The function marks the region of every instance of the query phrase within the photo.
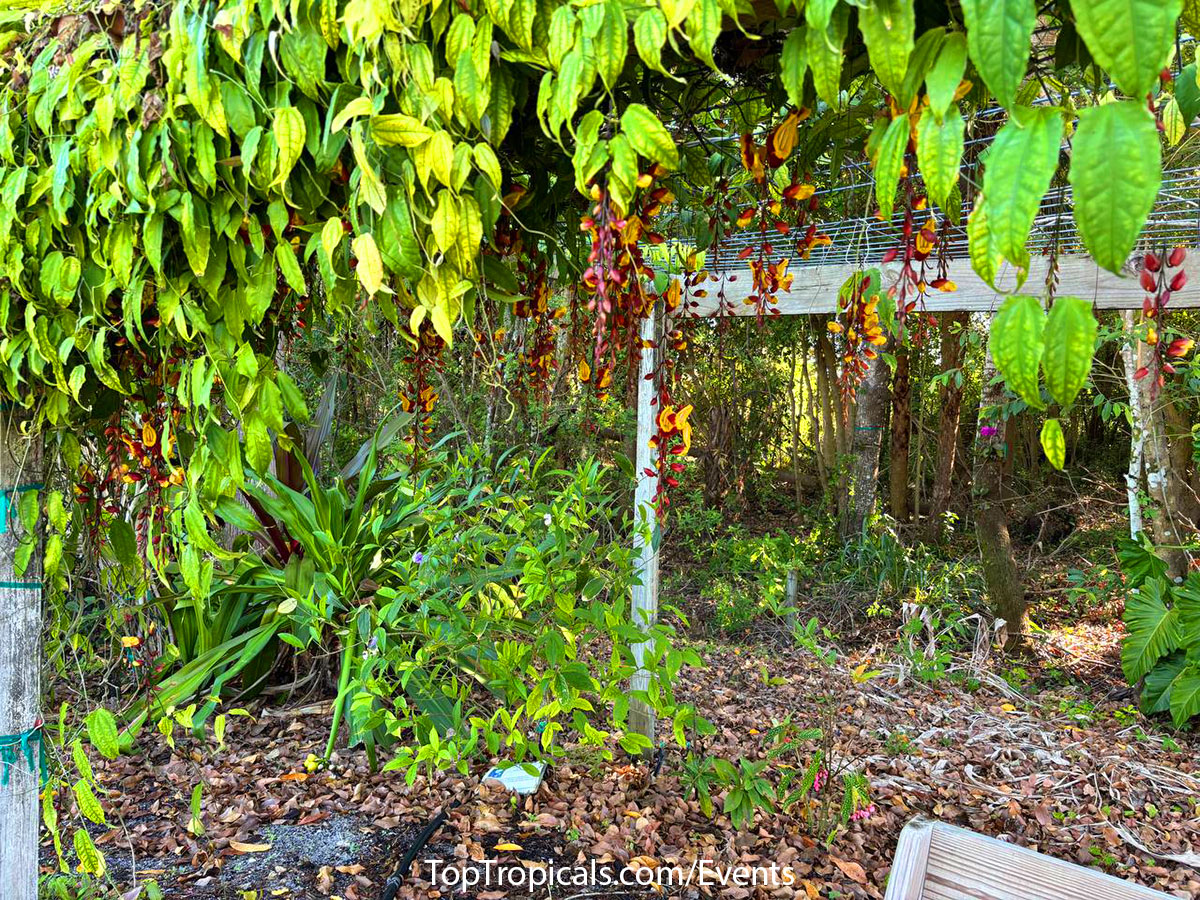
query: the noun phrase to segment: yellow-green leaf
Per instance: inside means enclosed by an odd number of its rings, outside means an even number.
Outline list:
[[[373,115],[370,120],[370,135],[378,145],[389,146],[416,147],[433,137],[434,132],[417,119],[403,114]]]
[[[1046,420],[1041,430],[1040,437],[1040,442],[1047,459],[1055,469],[1060,471],[1064,468],[1066,447],[1063,431],[1058,419],[1051,418]]]
[[[990,329],[989,346],[997,369],[1004,378],[1008,386],[1030,406],[1036,409],[1043,409],[1039,383],[1039,368],[1045,344],[1046,317],[1039,301],[1031,296],[1015,296],[1006,300],[996,315]]]
[[[918,128],[918,142],[917,146],[920,169],[930,197],[940,208],[945,209],[958,184],[960,163],[964,147],[965,123],[960,114],[953,112],[945,116],[940,125],[932,107],[926,107],[922,113]]]
[[[1157,84],[1161,70],[1167,65],[1176,37],[1176,24],[1182,9],[1182,0],[1073,0],[1072,5],[1077,29],[1096,62],[1111,75],[1123,92],[1138,102],[1142,102]]]
[[[884,218],[889,220],[892,216],[897,188],[906,150],[910,138],[909,121],[907,115],[901,115],[891,121],[881,141],[875,163],[875,191],[876,201]]]
[[[902,100],[902,89],[908,65],[909,57],[914,47],[915,19],[913,0],[875,0],[859,10],[859,27],[867,47],[871,65],[881,84],[890,92]]]
[[[967,29],[967,37],[971,58],[989,88],[1002,105],[1010,108],[1016,101],[1016,94],[1025,74],[1031,49],[1031,36],[1036,23],[1036,0],[962,0],[962,10]]]
[[[1044,335],[1045,347],[1042,365],[1048,392],[1063,407],[1069,406],[1083,387],[1091,370],[1098,325],[1089,303],[1079,297],[1060,297],[1055,301],[1047,320]]]
[[[273,184],[278,185],[286,181],[299,159],[304,147],[306,128],[303,117],[298,108],[289,106],[276,109],[273,122],[272,129],[279,151],[277,174]]]
[[[389,290],[383,283],[384,273],[383,266],[379,251],[373,236],[369,233],[363,233],[354,238],[351,246],[352,252],[357,260],[356,273],[360,283],[370,297],[382,290]]]
[[[1075,217],[1083,243],[1099,265],[1115,273],[1121,272],[1154,205],[1162,180],[1161,149],[1154,117],[1141,102],[1129,101],[1111,103],[1081,111],[1073,145],[1070,180],[1073,189]]]
[[[650,109],[641,103],[632,103],[626,109],[621,118],[621,131],[634,149],[643,157],[651,161],[660,163],[669,168],[676,168],[679,163],[678,151],[670,134],[666,128]]]

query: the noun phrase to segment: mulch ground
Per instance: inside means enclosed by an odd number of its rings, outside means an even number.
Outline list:
[[[452,896],[429,882],[429,859],[477,869],[485,858],[528,870],[552,863],[594,865],[597,871],[707,859],[718,866],[789,864],[802,881],[793,887],[713,887],[708,893],[725,897],[882,898],[899,830],[915,814],[931,816],[1184,897],[1200,897],[1200,739],[1168,732],[1134,714],[1119,687],[1115,642],[1055,632],[1044,637],[1040,654],[1021,669],[1031,680],[1017,691],[983,641],[972,659],[958,659],[949,677],[926,686],[901,659],[861,651],[826,666],[801,649],[697,644],[707,668],[686,672],[678,693],[718,727],[706,750],[736,760],[761,758],[770,723],[789,714],[802,724],[816,724],[832,708],[838,752],[870,781],[876,811],[826,846],[795,815],[760,815],[752,827],[737,833],[723,814],[708,819],[680,788],[678,751],[669,752],[656,779],[645,764],[607,763],[579,754],[554,768],[536,795],[520,798],[456,773],[406,786],[402,773],[369,773],[363,754],[342,750],[329,771],[305,772],[304,759],[322,750],[329,721],[327,705],[257,711],[254,720],[232,719],[223,749],[182,740],[174,752],[148,734],[144,751],[97,767],[113,829],[95,833],[119,888],[129,892],[134,877],[157,879],[167,898],[376,898],[417,833],[436,812],[458,800],[398,892],[400,898]],[[532,896],[628,897],[638,891],[580,887],[536,892]],[[203,783],[203,836],[188,833],[192,789]],[[453,896],[492,900],[529,891],[479,888]],[[696,889],[672,889],[669,896],[697,896]]]

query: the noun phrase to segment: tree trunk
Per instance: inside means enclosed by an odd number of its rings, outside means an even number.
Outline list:
[[[0,738],[2,743],[8,782],[0,787],[0,896],[6,900],[36,900],[38,875],[39,783],[41,745],[40,714],[41,547],[38,543],[24,572],[16,571],[15,556],[21,540],[38,540],[37,535],[25,535],[16,511],[24,492],[39,488],[42,475],[40,439],[23,438],[9,412],[0,415],[0,485],[9,504],[4,508],[4,528],[0,535],[0,599],[4,612],[0,616]]]
[[[956,312],[943,315],[941,326],[941,363],[943,371],[956,373],[948,378],[941,391],[941,406],[935,474],[929,514],[934,535],[940,537],[944,516],[948,509],[959,441],[959,433],[964,381],[961,371],[963,356],[960,330],[954,328],[955,323],[965,328],[968,322],[968,313]]]
[[[975,453],[973,502],[976,535],[980,550],[984,579],[993,613],[1005,623],[1005,649],[1010,651],[1024,644],[1027,637],[1027,599],[1012,547],[1003,495],[1003,471],[1007,445],[1005,420],[987,413],[998,408],[1004,403],[1004,383],[991,384],[996,375],[995,365],[988,349],[983,373],[980,412],[980,428],[976,442]]]
[[[892,403],[891,438],[889,461],[889,484],[891,513],[897,522],[907,522],[910,516],[908,484],[909,476],[909,452],[912,421],[911,408],[910,355],[906,348],[898,348],[896,369],[893,377],[891,396]]]
[[[1174,469],[1167,432],[1164,408],[1165,400],[1161,392],[1152,397],[1149,385],[1145,385],[1138,392],[1144,439],[1144,461],[1148,493],[1154,505],[1152,523],[1158,555],[1167,563],[1169,576],[1179,580],[1187,574],[1188,560],[1182,546],[1187,527],[1183,519],[1187,487]],[[1139,368],[1153,364],[1150,348],[1139,340],[1136,347],[1136,363]],[[1144,380],[1151,381],[1155,375],[1152,371]]]
[[[845,536],[855,536],[861,533],[875,506],[882,432],[888,405],[888,366],[881,356],[871,360],[865,379],[858,389],[852,451],[849,503],[850,517],[843,530]]]

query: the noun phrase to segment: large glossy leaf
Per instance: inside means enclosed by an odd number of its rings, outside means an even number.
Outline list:
[[[868,50],[871,65],[881,84],[894,95],[901,97],[903,84],[914,42],[915,20],[912,0],[875,0],[859,10],[859,26]]]
[[[1146,676],[1140,700],[1142,710],[1146,715],[1170,711],[1170,695],[1172,685],[1176,679],[1189,666],[1185,652],[1177,650],[1158,662]]]
[[[952,32],[945,37],[934,64],[926,75],[925,83],[929,101],[929,106],[936,118],[940,121],[950,106],[963,78],[967,59],[967,38],[962,32]]]
[[[1042,365],[1047,387],[1052,397],[1063,407],[1069,406],[1085,384],[1091,369],[1098,324],[1089,303],[1079,297],[1060,297],[1055,302],[1048,317],[1045,333],[1045,348]]]
[[[926,107],[922,113],[918,128],[918,141],[917,146],[919,166],[930,198],[940,207],[945,209],[958,183],[960,165],[965,139],[965,122],[956,111],[946,115],[940,123],[932,107]]]
[[[1018,296],[1007,299],[1001,307],[991,325],[989,343],[994,363],[1009,387],[1032,407],[1039,409],[1043,408],[1038,375],[1043,352],[1046,317],[1039,301],[1031,296]]]
[[[989,213],[988,224],[998,252],[1011,262],[1018,263],[1027,257],[1025,246],[1035,217],[1057,167],[1064,125],[1061,113],[1055,109],[1016,108],[1012,112],[1013,118],[1001,128],[986,155],[983,188]]]
[[[1142,103],[1130,101],[1112,103],[1081,111],[1073,145],[1070,179],[1075,199],[1075,217],[1083,242],[1098,264],[1112,272],[1120,273],[1155,202],[1162,180],[1161,146],[1154,117]]]
[[[1123,670],[1129,682],[1135,682],[1146,676],[1159,660],[1179,647],[1178,613],[1166,606],[1167,586],[1161,578],[1147,581],[1135,594],[1130,594],[1126,600],[1124,618],[1127,634],[1122,644],[1121,657]]]
[[[804,80],[808,70],[808,53],[805,27],[793,28],[784,43],[780,57],[781,77],[790,102],[795,106],[802,105]]]
[[[891,121],[880,144],[875,164],[876,198],[881,213],[886,220],[892,216],[898,183],[910,134],[908,116],[899,116]]]
[[[1025,74],[1031,49],[1031,36],[1036,23],[1036,0],[961,0],[971,58],[990,90],[1005,107],[1012,107],[1016,101],[1017,91]]]
[[[621,118],[622,132],[633,147],[644,158],[670,168],[676,168],[679,163],[678,151],[670,134],[666,128],[650,109],[641,103],[632,103],[626,109]]]
[[[841,5],[834,8],[825,27],[816,27],[814,12],[817,5],[811,4],[805,9],[809,27],[806,33],[809,66],[813,74],[814,85],[819,97],[835,107],[839,99],[843,53],[842,48],[848,29],[849,7]]]
[[[1140,102],[1154,89],[1161,71],[1167,64],[1176,36],[1176,22],[1182,10],[1182,0],[1073,0],[1072,7],[1077,28],[1096,62],[1109,72],[1124,93]]]
[[[1172,683],[1170,693],[1170,707],[1173,721],[1176,726],[1181,728],[1194,716],[1200,715],[1200,664],[1193,663],[1178,675]]]

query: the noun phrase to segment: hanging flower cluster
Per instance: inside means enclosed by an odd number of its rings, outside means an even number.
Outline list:
[[[1165,376],[1176,372],[1175,364],[1192,351],[1195,342],[1189,337],[1177,337],[1165,345],[1162,336],[1165,332],[1167,308],[1173,294],[1183,290],[1189,280],[1184,266],[1188,251],[1179,245],[1168,253],[1147,253],[1143,259],[1140,280],[1141,287],[1147,292],[1143,302],[1143,321],[1146,329],[1145,342],[1151,347],[1151,363],[1139,368],[1134,377],[1140,381],[1153,373],[1152,397],[1165,385]]]
[[[600,391],[610,383],[612,367],[616,364],[618,348],[627,347],[630,372],[634,371],[640,356],[638,344],[639,323],[652,311],[657,296],[652,289],[654,271],[646,264],[640,243],[661,244],[666,239],[651,228],[651,222],[674,197],[668,188],[654,184],[667,171],[657,164],[640,175],[637,182],[639,192],[626,215],[619,212],[601,183],[594,183],[591,188],[592,210],[581,220],[581,230],[590,235],[591,247],[583,280],[584,289],[589,296],[587,310],[595,315],[593,352],[590,366],[579,365],[580,378]]]
[[[937,216],[928,209],[928,200],[925,195],[916,191],[913,179],[905,174],[902,180],[904,202],[900,242],[883,256],[882,263],[886,265],[899,260],[901,265],[897,281],[888,291],[895,301],[896,316],[901,336],[907,336],[907,318],[915,310],[925,311],[925,298],[930,289],[948,293],[956,291],[957,287],[947,276],[947,258],[939,250],[943,244],[940,233],[941,227]],[[930,320],[923,315],[912,338],[920,340],[920,324]],[[917,228],[917,216],[926,212],[921,226]],[[916,162],[910,154],[907,161],[910,166]]]
[[[871,361],[877,358],[879,350],[887,341],[878,307],[882,298],[880,270],[873,269],[866,272],[856,273],[838,293],[838,315],[842,321],[832,320],[826,325],[830,332],[841,337],[843,342],[841,386],[844,397],[853,398],[857,387],[865,377]]]
[[[791,257],[775,260],[775,241],[792,233],[793,225],[787,218],[795,219],[798,227],[805,227],[808,214],[816,209],[814,185],[794,181],[779,191],[768,171],[779,168],[790,156],[798,142],[799,126],[809,115],[807,108],[793,111],[769,133],[765,144],[758,145],[750,134],[742,134],[740,144],[743,167],[751,175],[757,196],[756,201],[742,210],[734,220],[738,228],[758,227],[759,241],[745,247],[739,254],[739,260],[748,262],[753,287],[743,303],[754,307],[759,319],[768,314],[779,315],[776,306],[779,293],[789,291],[794,277],[788,270]],[[829,236],[818,234],[814,223],[808,225],[794,251],[807,259],[813,248],[830,242]]]
[[[567,312],[566,307],[550,310],[549,305],[551,293],[545,256],[535,260],[526,255],[517,264],[521,297],[513,307],[514,316],[527,322],[518,356],[517,396],[522,396],[527,393],[538,399],[545,400],[548,396],[551,374],[556,364],[555,356],[558,321]]]
[[[446,344],[427,318],[419,325],[415,346],[410,354],[401,361],[410,368],[411,376],[400,399],[402,408],[406,413],[414,413],[412,440],[420,445],[433,431],[432,413],[440,396],[433,387],[431,377],[443,367],[442,352]]]

